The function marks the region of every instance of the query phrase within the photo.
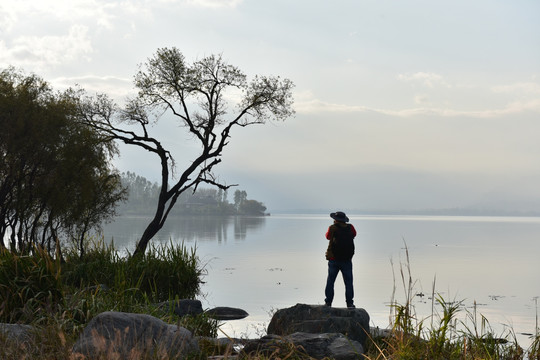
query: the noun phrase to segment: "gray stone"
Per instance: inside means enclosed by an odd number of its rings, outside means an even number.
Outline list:
[[[297,332],[286,336],[268,335],[256,340],[249,340],[243,349],[243,353],[249,356],[258,353],[264,356],[283,357],[290,353],[293,346],[295,351],[308,357],[318,359],[329,358],[337,360],[349,360],[362,358],[364,351],[363,347],[359,342],[348,339],[343,335],[338,333],[331,333],[317,334]]]
[[[22,344],[29,344],[32,342],[33,336],[35,330],[32,326],[23,324],[10,324],[0,323],[0,335],[7,341],[11,343]]]
[[[338,334],[339,336],[333,340],[329,346],[328,345],[327,352],[329,357],[336,360],[344,360],[364,358],[362,356],[365,352],[364,348],[359,342],[346,338],[343,334]]]
[[[250,315],[247,312],[241,309],[229,307],[215,307],[217,308],[210,309],[205,312],[209,317],[218,320],[233,320],[242,319]]]
[[[292,307],[278,310],[273,316],[268,326],[267,333],[277,335],[283,336],[299,332],[318,334],[331,333],[338,333],[342,334],[351,340],[358,341],[364,349],[369,332],[369,315],[365,310],[360,308],[356,309],[338,308],[316,305],[298,304]]]
[[[187,329],[174,325],[170,325],[150,315],[115,312],[105,312],[94,317],[85,328],[77,341],[74,345],[72,351],[75,358],[82,356],[86,359],[121,358],[143,358],[147,356],[159,358],[166,356],[176,358],[182,358],[190,354],[198,353],[198,343]]]

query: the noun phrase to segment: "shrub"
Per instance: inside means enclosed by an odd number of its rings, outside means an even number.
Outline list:
[[[126,275],[132,280],[137,279],[139,288],[144,294],[153,294],[156,298],[153,300],[162,301],[177,297],[185,299],[193,299],[199,293],[203,269],[200,267],[198,258],[195,249],[188,250],[184,243],[176,245],[171,242],[168,245],[150,246],[143,257],[129,257],[126,263]]]
[[[123,293],[127,292],[142,299],[149,298],[153,301],[163,301],[176,297],[190,299],[194,298],[199,292],[203,270],[200,266],[195,248],[190,250],[183,243],[177,244],[169,243],[165,245],[151,246],[143,256],[131,256],[121,257],[118,253],[113,244],[106,245],[102,239],[93,243],[92,247],[86,251],[86,255],[82,259],[74,252],[67,257],[63,275],[65,283],[77,288],[105,285],[116,293]]]

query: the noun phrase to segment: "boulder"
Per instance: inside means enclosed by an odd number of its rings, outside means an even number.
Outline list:
[[[360,308],[356,309],[338,308],[316,305],[298,304],[292,307],[278,310],[273,316],[268,326],[267,333],[270,334],[283,336],[292,334],[297,332],[301,332],[314,334],[339,333],[350,339],[359,342],[364,349],[369,332],[369,323],[370,317],[366,310]]]
[[[289,356],[293,350],[297,355],[293,358],[308,359],[314,358],[319,359],[328,358],[338,360],[351,360],[360,358],[364,352],[362,345],[356,341],[348,339],[342,334],[334,333],[317,334],[297,332],[286,336],[268,335],[256,340],[249,340],[244,347],[243,353],[248,356],[257,354],[262,354],[270,358],[283,358]]]
[[[250,315],[245,311],[241,309],[229,307],[215,307],[217,308],[210,309],[205,312],[210,318],[217,320],[233,320],[242,319]]]
[[[74,359],[133,358],[161,358],[165,357],[182,358],[198,352],[198,345],[191,332],[182,327],[167,324],[161,320],[149,315],[118,312],[106,312],[98,315],[91,320],[85,328],[72,349]]]
[[[0,323],[0,359],[11,359],[34,358],[40,354],[35,350],[38,343],[37,339],[39,334],[37,333],[36,329],[29,325],[21,324],[10,324]],[[23,354],[28,356],[21,355]]]
[[[12,324],[0,323],[0,337],[13,344],[24,345],[28,345],[32,343],[35,330],[32,326],[23,324]]]
[[[14,324],[0,323],[0,332],[7,340],[11,340],[15,341],[17,340],[21,341],[26,341],[30,340],[33,329],[33,327],[29,325],[21,324]]]

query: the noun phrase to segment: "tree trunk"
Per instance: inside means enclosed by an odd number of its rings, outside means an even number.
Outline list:
[[[149,242],[157,233],[161,228],[160,222],[157,215],[151,223],[147,226],[144,232],[136,246],[136,248],[133,254],[133,257],[140,256],[144,255],[146,249]]]

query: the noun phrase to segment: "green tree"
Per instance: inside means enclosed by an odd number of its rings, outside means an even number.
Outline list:
[[[159,193],[159,187],[157,183],[153,183],[143,177],[129,171],[125,173],[122,173],[121,179],[123,186],[128,190],[128,201],[120,206],[118,208],[118,212],[122,214],[146,214],[154,209]]]
[[[103,138],[92,128],[84,124],[78,114],[77,102],[73,100],[73,92],[55,93],[47,83],[36,75],[27,76],[12,68],[0,72],[0,186],[0,239],[8,238],[10,250],[26,253],[32,249],[32,244],[40,245],[51,252],[60,247],[60,238],[72,240],[79,245],[82,257],[84,236],[89,229],[96,227],[114,214],[115,204],[124,198],[124,190],[120,187],[119,176],[109,167],[109,160],[116,150],[114,144]],[[5,246],[2,240],[0,246]]]
[[[244,202],[247,198],[247,193],[246,191],[236,190],[234,194],[234,205],[237,211],[239,211]]]
[[[250,215],[261,216],[265,215],[266,207],[264,204],[258,201],[254,200],[250,200],[246,199],[242,203],[239,209],[239,213],[245,215]]]
[[[161,187],[154,215],[137,244],[134,255],[143,254],[149,242],[162,227],[181,194],[189,189],[195,190],[202,183],[225,189],[231,187],[219,181],[213,174],[214,167],[220,163],[222,154],[230,139],[233,128],[265,123],[269,119],[284,120],[293,115],[292,104],[292,81],[276,77],[257,76],[251,81],[236,67],[228,64],[219,56],[212,55],[190,63],[186,62],[182,53],[177,48],[161,48],[141,66],[135,77],[135,84],[139,91],[137,98],[131,100],[117,118],[113,117],[114,103],[101,95],[83,104],[83,113],[92,114],[88,119],[96,129],[110,137],[128,144],[140,147],[156,155],[161,165]],[[199,152],[173,181],[174,159],[160,141],[150,135],[149,124],[159,120],[159,114],[169,114],[163,120],[173,118],[180,122],[200,147]],[[239,100],[234,104],[229,100],[239,96]]]

